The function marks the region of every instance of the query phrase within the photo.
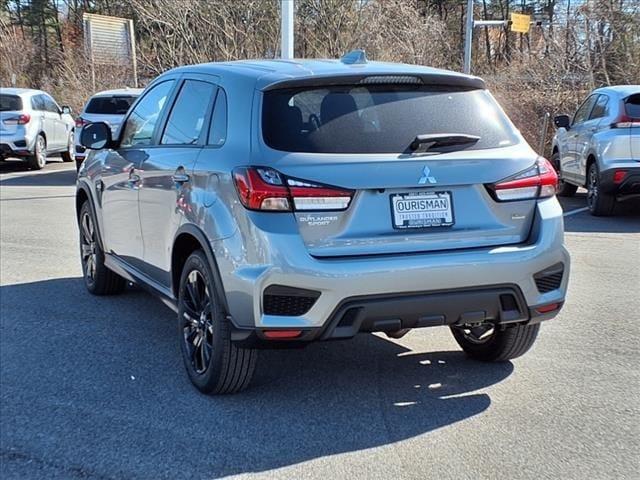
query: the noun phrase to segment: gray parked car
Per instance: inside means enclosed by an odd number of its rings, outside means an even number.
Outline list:
[[[553,152],[552,161],[560,177],[559,194],[563,196],[572,196],[581,185],[587,188],[587,204],[592,215],[608,215],[612,213],[616,202],[640,197],[640,85],[603,87],[592,92],[576,111],[572,119],[567,115],[560,115],[553,119],[558,130],[553,140]]]
[[[85,149],[80,143],[81,132],[83,127],[89,123],[98,122],[103,122],[111,126],[112,134],[116,135],[121,123],[129,108],[142,91],[142,89],[123,88],[98,92],[89,99],[75,121],[75,150],[76,162],[79,167],[85,157]]]
[[[66,106],[60,107],[51,96],[42,91],[29,89],[3,87],[0,91],[0,158],[15,157],[25,159],[31,168],[40,169],[45,166],[47,155],[59,153],[64,161],[69,162],[74,160],[74,121],[72,117],[70,108]]]
[[[398,338],[412,328],[447,326],[469,356],[486,361],[505,361],[523,354],[534,344],[541,321],[555,317],[564,303],[571,261],[563,243],[563,213],[555,196],[557,177],[550,163],[536,154],[515,129],[479,78],[418,66],[360,61],[352,64],[350,56],[342,61],[245,61],[187,66],[168,71],[151,83],[130,110],[116,139],[107,124],[95,123],[84,127],[81,142],[90,150],[77,179],[77,209],[84,280],[89,291],[100,295],[121,292],[127,280],[147,287],[178,313],[178,334],[188,375],[198,389],[211,393],[237,392],[249,384],[256,360],[256,349],[301,346],[313,341],[350,338],[360,332],[383,332]]]

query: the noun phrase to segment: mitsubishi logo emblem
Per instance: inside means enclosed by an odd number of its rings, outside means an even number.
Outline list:
[[[428,183],[431,184],[435,184],[437,183],[436,179],[432,176],[430,176],[430,170],[428,166],[424,166],[423,173],[420,179],[419,178],[418,184],[423,185]]]

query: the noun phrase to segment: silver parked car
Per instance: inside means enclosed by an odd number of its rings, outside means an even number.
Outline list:
[[[592,215],[608,215],[612,213],[616,202],[640,197],[640,85],[603,87],[592,92],[576,111],[572,119],[567,115],[555,116],[554,123],[558,129],[553,141],[553,152],[552,161],[559,175],[559,195],[572,196],[581,185],[587,188],[587,204]]]
[[[83,109],[75,121],[75,148],[76,162],[79,167],[85,157],[85,149],[80,143],[80,139],[82,128],[89,123],[98,122],[103,122],[107,124],[111,127],[113,136],[116,135],[123,119],[129,108],[142,91],[142,89],[125,88],[112,90],[102,91],[95,94],[88,100]]]
[[[74,160],[74,121],[71,115],[71,109],[66,106],[60,107],[50,95],[42,91],[29,89],[3,87],[0,91],[0,158],[15,157],[25,159],[31,168],[40,169],[45,166],[47,155],[60,153],[63,161],[69,162]]]
[[[257,348],[301,346],[314,341],[350,338],[360,332],[383,332],[397,338],[414,328],[446,326],[470,357],[487,361],[505,361],[523,354],[534,344],[541,321],[555,317],[564,303],[571,261],[563,243],[563,213],[555,196],[557,177],[550,163],[536,154],[515,129],[479,78],[418,66],[372,62],[347,56],[343,61],[244,61],[180,67],[163,74],[150,84],[130,110],[117,138],[107,124],[95,123],[84,128],[81,142],[90,150],[77,179],[77,210],[84,281],[90,292],[101,295],[122,292],[127,280],[147,287],[178,313],[178,335],[188,375],[198,389],[211,393],[237,392],[247,386],[255,365]]]

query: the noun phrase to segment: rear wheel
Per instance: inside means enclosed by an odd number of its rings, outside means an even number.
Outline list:
[[[254,349],[239,348],[231,342],[231,327],[230,322],[225,314],[215,288],[214,278],[206,256],[201,250],[197,250],[187,259],[181,275],[178,304],[178,313],[179,335],[183,360],[191,381],[202,393],[215,394],[236,393],[246,388],[251,380],[255,367],[258,352]]]
[[[587,179],[587,205],[591,214],[595,216],[608,216],[612,214],[616,201],[614,195],[607,194],[601,191],[599,170],[597,165],[594,161],[589,167]]]
[[[89,292],[95,295],[107,295],[120,293],[126,288],[126,281],[114,272],[108,269],[104,263],[104,255],[97,238],[97,232],[95,226],[95,222],[89,202],[85,201],[81,208],[79,230],[80,228],[80,251],[84,282],[86,287]]]
[[[74,161],[75,154],[74,150],[75,146],[74,141],[74,135],[72,131],[69,135],[68,140],[67,150],[66,151],[61,153],[61,157],[64,163],[65,162],[70,162]]]
[[[473,358],[483,361],[500,362],[516,358],[527,352],[533,345],[537,337],[540,325],[519,325],[509,326],[503,329],[491,324],[484,324],[471,327],[451,327],[452,333],[456,341],[467,354]]]
[[[29,157],[28,162],[31,169],[38,170],[42,169],[46,164],[46,141],[43,135],[39,134],[36,139],[34,149],[33,155]]]

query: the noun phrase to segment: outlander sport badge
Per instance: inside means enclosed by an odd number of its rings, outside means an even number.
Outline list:
[[[421,178],[419,179],[418,184],[423,185],[427,183],[432,184],[433,184],[437,183],[435,178],[432,176],[430,176],[430,170],[428,166],[425,166],[423,170],[423,174]]]

